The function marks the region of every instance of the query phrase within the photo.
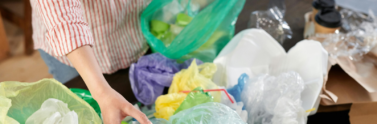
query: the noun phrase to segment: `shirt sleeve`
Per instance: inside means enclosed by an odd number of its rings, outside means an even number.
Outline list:
[[[85,21],[83,15],[83,10],[81,7],[81,2],[78,0],[37,0],[38,8],[39,12],[46,27],[47,31],[45,37],[52,51],[53,56],[63,56],[80,47],[86,45],[93,45],[93,40],[89,25]]]

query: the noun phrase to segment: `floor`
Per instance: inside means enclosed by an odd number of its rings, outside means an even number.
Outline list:
[[[34,82],[44,78],[52,78],[52,75],[48,74],[48,69],[44,62],[40,56],[38,51],[35,51],[32,55],[28,56],[24,55],[23,52],[24,44],[23,39],[24,39],[22,30],[7,20],[3,20],[3,21],[10,47],[10,51],[11,57],[8,58],[0,62],[0,82],[7,81]],[[24,11],[16,8],[22,8],[22,1],[13,0],[15,1],[8,0],[0,1],[0,5],[5,7],[9,9],[17,14],[22,15]]]

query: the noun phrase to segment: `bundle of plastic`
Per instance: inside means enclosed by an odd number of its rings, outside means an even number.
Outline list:
[[[251,124],[305,124],[307,119],[307,115],[301,104],[301,93],[304,89],[304,83],[298,73],[292,72],[285,72],[287,73],[282,73],[278,76],[264,75],[257,77],[245,85],[244,89],[241,95],[242,100],[245,104],[245,107],[248,112],[248,123]]]
[[[34,113],[27,119],[25,124],[78,124],[78,116],[76,112],[74,111],[70,111],[70,110],[67,106],[67,104],[57,99],[51,98],[49,98],[42,103],[41,108]]]
[[[235,111],[223,104],[214,102],[209,102],[201,104],[200,104],[190,108],[182,111],[172,116],[171,116],[169,120],[159,118],[151,119],[150,121],[154,124],[246,124],[239,116]],[[132,124],[140,124],[137,122],[132,122]]]
[[[377,91],[377,85],[375,82],[377,79],[376,74],[377,76],[377,45],[376,47],[377,39],[377,20],[371,12],[368,17],[362,13],[361,13],[346,9],[340,11],[343,17],[342,22],[343,22],[342,29],[342,33],[330,34],[317,34],[310,38],[322,42],[322,46],[326,49],[330,56],[329,61],[330,59],[331,64],[339,64],[343,69],[347,73],[369,92],[373,92]]]
[[[191,64],[192,60],[188,60],[181,64],[179,64],[174,60],[168,58],[158,53],[142,56],[138,61],[138,62],[131,65],[129,75],[131,85],[133,92],[138,100],[145,105],[149,105],[154,103],[158,96],[162,95],[164,87],[168,87],[171,85],[174,75],[182,69],[185,69]],[[201,60],[196,60],[197,64],[202,64]]]

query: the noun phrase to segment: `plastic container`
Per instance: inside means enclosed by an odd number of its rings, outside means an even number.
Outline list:
[[[213,77],[213,81],[218,85],[228,88],[232,87],[238,83],[238,79],[244,72],[252,78],[264,74],[276,75],[283,72],[292,71],[299,73],[305,82],[305,88],[301,95],[301,99],[303,102],[303,109],[308,110],[314,108],[318,108],[319,102],[320,101],[319,97],[323,83],[324,78],[327,73],[327,68],[328,56],[326,52],[318,41],[306,40],[298,42],[287,54],[284,50],[270,35],[263,30],[257,29],[247,29],[238,34],[227,44],[214,61],[218,68],[218,70]],[[311,114],[313,114],[317,111],[312,111]]]

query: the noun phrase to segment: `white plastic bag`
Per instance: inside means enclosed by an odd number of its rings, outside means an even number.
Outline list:
[[[67,108],[67,104],[57,99],[51,98],[48,99],[42,103],[41,108],[34,113],[27,119],[25,124],[78,124],[78,116],[76,112],[74,111],[70,111],[68,107]]]
[[[319,96],[323,83],[324,78],[327,72],[328,55],[319,42],[310,40],[305,40],[298,42],[287,54],[284,50],[270,35],[263,30],[259,29],[248,29],[239,33],[227,44],[214,61],[218,68],[218,70],[213,77],[213,81],[219,85],[228,88],[232,87],[237,84],[237,79],[242,73],[246,73],[251,78],[264,74],[270,74],[274,75],[289,71],[297,72],[303,79],[305,84],[305,88],[301,95],[301,99],[303,102],[303,108],[306,110],[318,107],[320,101]],[[311,114],[313,114],[317,111],[312,111]]]

